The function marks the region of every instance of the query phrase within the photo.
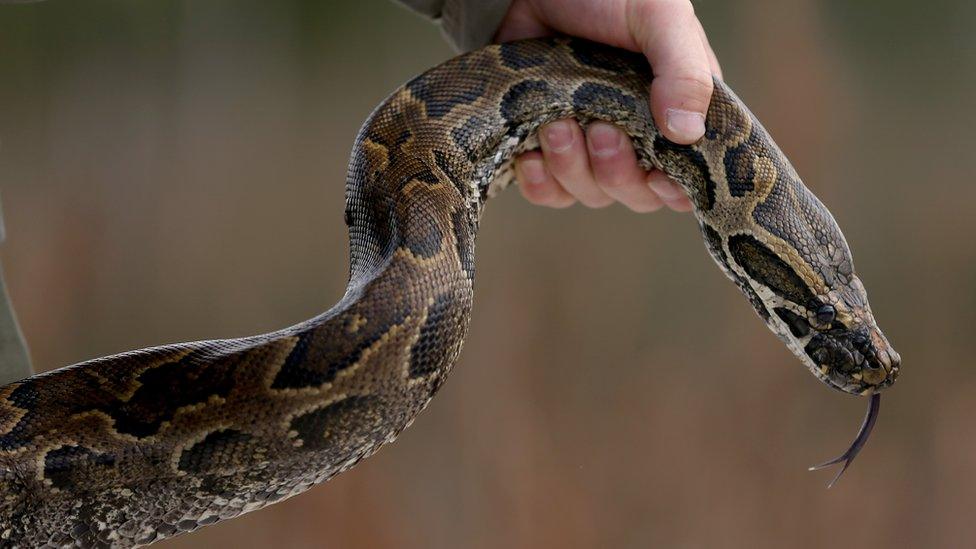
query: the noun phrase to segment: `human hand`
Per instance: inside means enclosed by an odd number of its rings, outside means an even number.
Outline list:
[[[720,67],[689,0],[514,0],[495,35],[495,40],[501,42],[563,33],[642,53],[647,57],[654,73],[650,91],[651,113],[664,136],[675,143],[691,144],[704,134],[704,117],[712,92],[712,74],[721,77]],[[611,124],[594,121],[584,132],[574,119],[551,122],[539,130],[541,151],[526,152],[516,159],[516,169],[521,193],[530,203],[557,208],[567,207],[578,201],[588,207],[601,208],[618,201],[636,212],[652,212],[666,205],[674,211],[690,211],[692,206],[684,191],[659,170],[645,171],[639,166],[629,136]]]

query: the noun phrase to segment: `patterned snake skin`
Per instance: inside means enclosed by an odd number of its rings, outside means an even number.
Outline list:
[[[511,158],[536,145],[535,132],[542,123],[563,117],[614,121],[633,138],[642,165],[659,167],[680,183],[692,199],[708,250],[769,326],[823,383],[849,393],[871,396],[894,381],[901,361],[877,327],[845,241],[830,213],[811,193],[753,115],[722,82],[716,81],[703,140],[686,147],[664,140],[651,118],[646,100],[651,71],[642,56],[574,39],[549,39],[493,46],[452,59],[405,84],[375,110],[356,139],[347,178],[345,214],[351,240],[351,276],[345,296],[330,310],[299,325],[261,336],[168,345],[92,360],[0,387],[0,544],[7,546],[135,546],[183,533],[278,502],[346,470],[393,439],[424,409],[446,378],[460,352],[472,307],[475,235],[486,199],[512,181]]]

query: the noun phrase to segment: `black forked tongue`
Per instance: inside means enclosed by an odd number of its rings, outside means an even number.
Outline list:
[[[868,411],[856,437],[848,449],[840,456],[815,466],[809,468],[810,471],[822,469],[838,463],[843,463],[841,469],[828,485],[828,489],[834,485],[850,465],[866,443],[875,424],[878,416],[880,405],[881,393],[874,393],[871,397]]]

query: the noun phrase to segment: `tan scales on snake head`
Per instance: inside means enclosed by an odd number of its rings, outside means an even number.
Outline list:
[[[578,40],[552,38],[493,46],[455,58],[412,80],[385,100],[365,123],[355,143],[346,188],[351,264],[350,282],[342,300],[320,316],[278,332],[248,338],[169,345],[92,360],[0,387],[0,544],[7,546],[135,546],[185,532],[280,501],[346,470],[397,436],[429,402],[455,363],[467,328],[473,297],[475,236],[487,198],[512,182],[511,158],[536,144],[535,132],[542,123],[563,117],[614,122],[631,135],[644,167],[656,166],[679,181],[693,201],[708,250],[769,326],[819,379],[841,391],[872,396],[871,411],[860,436],[840,460],[848,463],[862,446],[877,414],[878,392],[895,381],[901,361],[877,327],[844,238],[829,212],[808,190],[754,116],[724,84],[717,80],[702,141],[686,147],[665,140],[653,124],[646,101],[651,71],[642,56]]]

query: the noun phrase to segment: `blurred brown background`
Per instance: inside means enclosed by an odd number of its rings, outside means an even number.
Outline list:
[[[785,547],[958,547],[976,544],[972,515],[976,503],[976,376],[971,355],[976,308],[976,153],[976,41],[976,4],[959,1],[783,0],[710,0],[696,5],[729,81],[761,119],[844,228],[881,325],[905,360],[900,382],[888,393],[874,437],[838,487],[824,490],[832,472],[807,473],[805,467],[839,453],[851,440],[867,404],[820,385],[772,335],[706,255],[692,217],[668,213],[638,216],[616,207],[601,211],[537,209],[511,191],[490,205],[479,239],[477,297],[472,329],[457,370],[431,407],[399,441],[347,474],[284,503],[167,543],[169,547]],[[10,287],[38,368],[45,369],[150,344],[251,334],[292,324],[331,306],[345,286],[347,244],[341,204],[346,161],[355,132],[375,104],[404,80],[451,55],[434,26],[385,1],[53,1],[0,8],[0,180],[9,238],[2,252]]]

